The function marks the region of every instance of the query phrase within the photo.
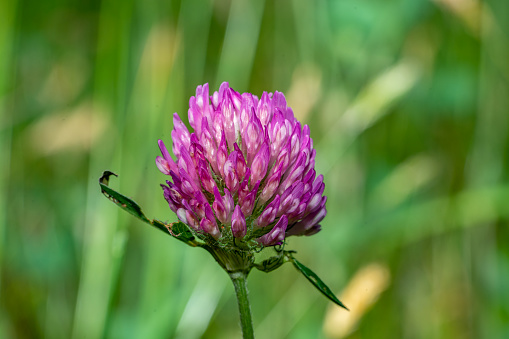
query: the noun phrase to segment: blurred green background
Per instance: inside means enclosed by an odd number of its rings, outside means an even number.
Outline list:
[[[169,145],[173,111],[187,121],[187,104],[197,85],[208,82],[215,91],[224,80],[239,92],[283,91],[299,119],[310,125],[317,154],[317,171],[325,176],[328,212],[321,233],[309,238],[290,238],[287,248],[299,251],[295,257],[318,273],[352,310],[348,313],[333,306],[288,264],[268,275],[254,270],[248,279],[256,336],[263,338],[509,338],[509,139],[509,2],[504,0],[340,0],[210,1],[62,0],[32,1],[0,0],[0,338],[233,338],[241,336],[235,298],[230,279],[204,250],[189,248],[138,221],[101,196],[97,180],[104,169],[120,174],[110,185],[136,200],[150,217],[175,221],[159,186],[165,179],[154,164],[159,137]]]

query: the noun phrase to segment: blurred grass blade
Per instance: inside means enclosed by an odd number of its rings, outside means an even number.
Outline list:
[[[255,59],[257,43],[252,43],[258,41],[264,13],[265,1],[232,1],[228,18],[227,26],[225,34],[216,78],[221,81],[226,78],[235,88],[242,89],[248,87]],[[242,56],[240,59],[238,51],[242,51]]]
[[[345,112],[335,123],[330,125],[328,131],[321,139],[317,139],[320,145],[319,147],[328,150],[324,152],[317,153],[317,162],[320,173],[327,174],[344,154],[347,148],[366,130],[380,121],[384,116],[390,112],[390,108],[394,105],[412,90],[422,76],[422,71],[421,66],[410,59],[403,59],[397,64],[390,67],[378,75],[367,85],[363,88],[350,106]]]
[[[119,193],[107,186],[109,182],[110,175],[119,176],[111,171],[104,171],[99,181],[102,193],[119,207],[141,220],[155,227],[181,241],[193,247],[199,245],[195,241],[194,237],[186,225],[181,222],[166,224],[158,220],[150,220],[145,215],[138,204],[131,199]]]
[[[330,300],[339,306],[347,310],[349,310],[335,295],[323,281],[312,271],[290,255],[290,258],[295,267],[322,293]]]

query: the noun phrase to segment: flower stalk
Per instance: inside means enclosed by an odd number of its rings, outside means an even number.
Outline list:
[[[240,317],[241,326],[243,337],[245,339],[250,339],[254,338],[254,333],[250,305],[248,296],[247,281],[247,275],[249,274],[243,271],[237,271],[229,274],[235,288],[235,289]]]

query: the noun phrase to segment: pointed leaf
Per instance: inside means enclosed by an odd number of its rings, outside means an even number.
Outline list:
[[[349,310],[335,295],[323,281],[312,271],[294,258],[290,256],[290,259],[294,265],[312,284],[330,300],[340,306],[348,310]]]
[[[105,171],[99,180],[99,184],[104,195],[118,206],[141,220],[155,227],[179,240],[184,242],[189,245],[194,247],[200,245],[195,240],[195,238],[187,226],[181,222],[166,224],[158,220],[151,220],[146,217],[138,204],[131,199],[114,190],[108,186],[110,175],[118,176],[114,173],[109,171]]]
[[[107,178],[111,175],[117,176],[116,174],[108,171],[106,171],[100,179],[99,183],[101,188],[102,193],[110,200],[123,209],[141,220],[147,223],[151,224],[150,220],[145,216],[138,204],[129,198],[119,193],[107,186],[109,179]]]

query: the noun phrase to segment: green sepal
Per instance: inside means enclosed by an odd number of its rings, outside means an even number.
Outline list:
[[[113,175],[118,177],[118,175],[109,171],[104,171],[103,174],[99,180],[99,184],[104,195],[118,206],[139,219],[152,226],[193,247],[202,245],[196,241],[194,236],[189,229],[188,226],[181,222],[166,224],[158,220],[150,220],[145,215],[138,204],[131,199],[114,190],[108,186],[110,176]]]
[[[289,254],[288,259],[293,262],[294,267],[302,273],[316,288],[330,300],[339,306],[347,310],[349,310],[335,295],[323,281],[312,271],[294,258]]]

